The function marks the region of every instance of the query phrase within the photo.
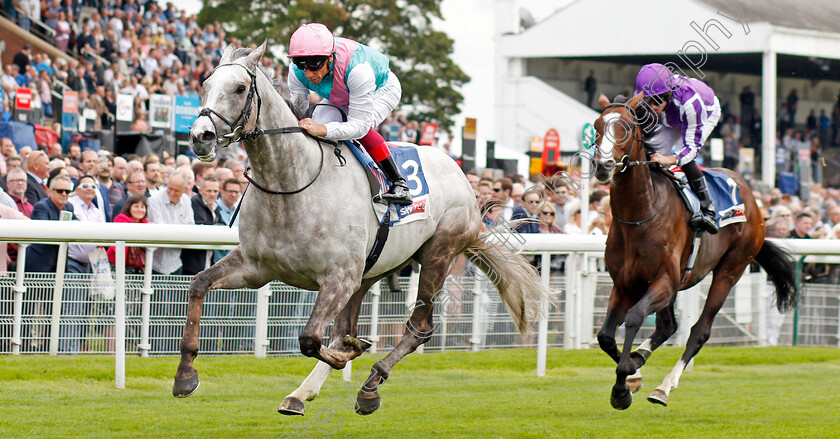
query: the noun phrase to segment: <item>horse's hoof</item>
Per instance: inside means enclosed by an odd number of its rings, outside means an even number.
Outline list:
[[[191,396],[198,388],[200,384],[197,371],[186,379],[176,379],[173,388],[173,396],[180,398],[185,398]]]
[[[625,382],[629,389],[631,393],[636,393],[642,388],[643,384],[641,376],[636,378],[627,378]]]
[[[305,404],[297,398],[291,397],[286,397],[281,404],[278,409],[278,413],[285,415],[298,415],[303,416],[305,413]]]
[[[615,387],[612,391],[610,401],[613,408],[620,410],[624,410],[630,407],[633,399],[632,394],[627,386],[625,386],[616,391]]]
[[[353,346],[359,354],[364,352],[373,344],[366,340],[361,338],[357,338],[346,335],[343,340],[345,345]]]
[[[368,415],[373,413],[380,408],[381,402],[381,398],[378,393],[362,393],[361,391],[357,397],[356,408],[356,413],[363,415]],[[363,396],[361,395],[372,395],[371,397]]]
[[[669,401],[669,396],[663,391],[659,389],[655,389],[648,397],[648,401],[655,404],[659,404],[663,406],[667,406]]]

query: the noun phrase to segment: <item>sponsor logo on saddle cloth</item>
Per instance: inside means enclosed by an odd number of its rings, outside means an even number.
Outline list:
[[[737,183],[729,176],[719,172],[703,169],[702,171],[705,177],[707,186],[716,211],[716,218],[719,229],[731,224],[746,222],[744,205],[739,192]],[[700,207],[698,199],[688,186],[684,172],[676,165],[668,169],[676,176],[682,180],[684,184],[682,191],[691,206],[692,217],[700,215]]]
[[[429,195],[429,189],[424,174],[422,164],[419,158],[416,145],[402,142],[386,142],[409,188],[413,203],[405,206],[391,205],[392,213],[391,227],[393,227],[428,218],[429,214],[427,210]],[[382,188],[382,194],[390,188],[390,183],[378,168],[374,168],[374,173]],[[374,208],[380,216],[385,213],[385,205],[377,204]]]
[[[393,227],[428,218],[429,214],[428,209],[429,189],[424,174],[422,164],[419,158],[416,145],[403,142],[386,142],[409,188],[413,203],[406,206],[400,206],[394,205],[390,206],[392,212],[390,226]],[[368,154],[363,153],[360,147],[346,141],[350,150],[368,172],[378,181],[380,188],[380,195],[388,190],[390,183],[374,163]],[[373,203],[374,210],[379,218],[383,217],[387,208],[385,204]]]

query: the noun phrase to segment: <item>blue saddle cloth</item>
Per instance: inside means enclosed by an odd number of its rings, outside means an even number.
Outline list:
[[[427,205],[429,197],[429,190],[425,177],[422,164],[420,160],[416,145],[399,142],[388,142],[387,145],[409,188],[413,203],[406,206],[392,206],[391,226],[401,225],[416,220],[428,218]],[[358,146],[348,141],[344,141],[367,172],[371,173],[379,185],[379,189],[373,188],[373,192],[378,192],[380,196],[389,189],[391,184],[369,155]],[[378,196],[374,196],[374,209],[380,216],[385,213],[386,206],[378,202]]]
[[[715,208],[718,227],[722,228],[728,225],[746,221],[744,204],[741,199],[738,185],[732,178],[724,173],[703,169],[702,171],[706,180],[707,187]],[[680,171],[673,173],[683,181],[684,185],[681,189],[691,207],[692,218],[701,215],[699,201],[688,185],[684,173]]]

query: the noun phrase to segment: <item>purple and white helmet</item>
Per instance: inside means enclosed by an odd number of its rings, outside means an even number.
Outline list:
[[[643,97],[659,95],[674,90],[676,87],[675,75],[667,66],[658,63],[646,64],[641,68],[636,78],[635,85],[636,89],[634,94],[643,93]]]

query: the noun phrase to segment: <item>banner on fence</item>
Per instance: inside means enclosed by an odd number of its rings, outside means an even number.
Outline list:
[[[438,128],[438,124],[430,123],[423,123],[422,127],[421,136],[419,143],[421,145],[433,145],[435,142],[435,136]]]
[[[133,122],[134,104],[134,99],[132,95],[122,94],[118,94],[116,102],[116,119],[119,121],[129,122]]]
[[[64,130],[75,131],[79,123],[79,97],[77,92],[73,91],[64,91],[62,99],[62,124]]]
[[[170,129],[172,125],[172,96],[167,95],[153,94],[150,98],[150,112],[151,116],[150,123],[151,128],[155,128]]]
[[[200,110],[200,98],[183,96],[175,96],[174,117],[174,132],[179,133],[189,133],[190,127],[197,118]]]
[[[15,99],[15,110],[31,110],[31,104],[32,94],[31,89],[22,87],[17,89]]]

